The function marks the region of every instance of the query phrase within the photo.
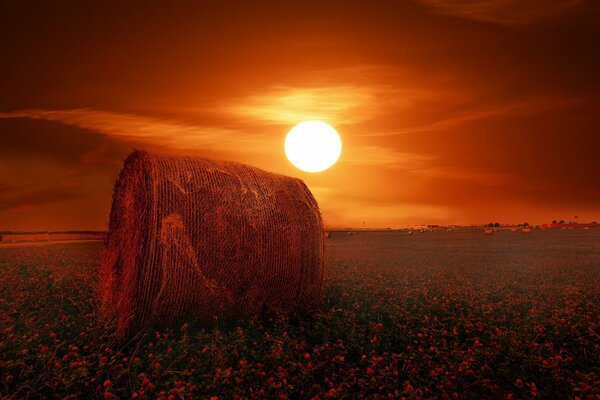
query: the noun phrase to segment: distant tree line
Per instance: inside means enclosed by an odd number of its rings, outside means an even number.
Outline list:
[[[494,222],[483,225],[486,227],[493,228],[497,228],[501,227],[501,224],[498,222]],[[524,223],[519,224],[516,226],[523,227],[528,227],[530,226],[528,222],[524,222]]]
[[[495,227],[499,227],[502,225],[498,222],[494,222],[487,224],[484,226],[492,228]]]

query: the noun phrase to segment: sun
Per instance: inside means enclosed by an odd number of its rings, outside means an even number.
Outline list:
[[[288,159],[294,166],[303,171],[308,172],[320,172],[327,169],[336,163],[340,156],[342,147],[341,138],[335,129],[325,122],[319,121],[304,121],[292,128],[287,135],[285,142],[285,152]]]

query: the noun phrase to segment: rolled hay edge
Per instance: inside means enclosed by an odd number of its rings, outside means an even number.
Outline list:
[[[315,308],[320,302],[324,263],[324,240],[322,218],[316,201],[302,180],[276,174],[238,163],[193,157],[157,155],[135,150],[126,160],[115,186],[105,249],[101,263],[100,282],[101,313],[104,318],[116,318],[119,335],[128,335],[149,324],[167,324],[184,315],[190,314],[201,320],[210,320],[214,317],[233,318],[255,314],[264,309],[307,312]]]

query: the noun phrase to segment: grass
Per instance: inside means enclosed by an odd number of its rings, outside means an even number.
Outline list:
[[[336,233],[328,242],[328,262],[321,311],[310,320],[287,315],[256,316],[239,321],[216,321],[210,326],[200,326],[189,318],[168,329],[149,329],[124,344],[114,337],[114,324],[99,321],[96,300],[97,276],[101,245],[96,243],[60,244],[38,247],[0,248],[0,397],[9,399],[36,398],[317,398],[600,398],[600,232],[535,232],[531,235],[505,232],[486,238],[479,232],[431,232],[410,236],[397,233],[363,233],[350,237]]]

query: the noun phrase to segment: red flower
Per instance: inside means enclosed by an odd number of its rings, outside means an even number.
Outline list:
[[[144,377],[142,381],[142,388],[144,388],[153,389],[154,387],[153,383],[146,377]]]

